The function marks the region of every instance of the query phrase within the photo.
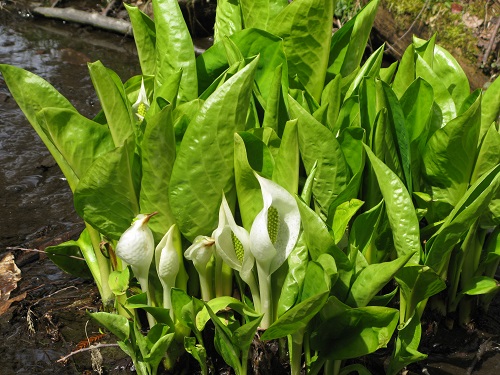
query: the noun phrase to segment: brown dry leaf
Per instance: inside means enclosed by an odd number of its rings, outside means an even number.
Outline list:
[[[484,21],[476,16],[470,14],[470,13],[467,12],[463,14],[462,19],[466,27],[467,26],[469,28],[476,28],[482,25]]]
[[[2,315],[10,306],[12,302],[23,300],[26,296],[26,292],[14,298],[9,299],[11,292],[17,288],[17,283],[21,278],[21,271],[17,266],[14,261],[14,257],[12,253],[7,253],[0,261],[0,315]]]

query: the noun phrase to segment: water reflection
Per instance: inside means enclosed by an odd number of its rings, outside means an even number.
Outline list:
[[[71,193],[61,172],[37,135],[18,108],[0,75],[0,253],[4,251],[6,246],[18,245],[42,233],[50,235],[82,225],[81,221],[74,212]],[[28,70],[44,78],[65,96],[85,116],[92,117],[99,111],[99,105],[86,66],[87,62],[99,59],[108,67],[116,71],[124,81],[140,71],[133,41],[128,38],[75,25],[63,25],[57,21],[39,20],[6,19],[4,14],[0,19],[0,63],[11,64]]]

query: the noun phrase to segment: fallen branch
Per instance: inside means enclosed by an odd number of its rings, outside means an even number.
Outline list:
[[[72,356],[79,353],[95,349],[97,349],[105,347],[119,347],[119,345],[117,344],[97,344],[88,347],[76,350],[65,356],[56,361],[56,362],[60,363],[64,363],[65,362]]]
[[[35,7],[32,11],[36,14],[39,14],[51,18],[55,18],[87,25],[127,35],[132,35],[132,28],[130,22],[105,16],[97,13],[90,13],[70,8]]]

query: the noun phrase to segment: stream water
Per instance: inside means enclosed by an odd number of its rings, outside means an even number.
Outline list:
[[[76,229],[82,223],[74,212],[71,193],[58,167],[38,136],[19,109],[0,75],[0,254],[8,246],[20,245],[40,236],[49,237],[53,234]],[[124,81],[140,71],[133,41],[129,38],[79,26],[41,19],[34,22],[29,17],[12,19],[5,11],[0,11],[0,63],[11,64],[28,70],[40,76],[49,82],[66,97],[84,116],[91,117],[97,113],[99,105],[88,72],[86,63],[99,59],[108,67],[116,71]]]

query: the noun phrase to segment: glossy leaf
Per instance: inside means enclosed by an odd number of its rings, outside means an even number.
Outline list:
[[[246,28],[255,28],[269,31],[268,30],[269,25],[272,24],[273,19],[288,5],[288,0],[240,0],[245,27]]]
[[[275,160],[275,164],[272,176],[272,180],[276,182],[287,190],[291,194],[298,194],[299,176],[299,151],[298,138],[297,121],[294,120],[287,122],[284,130],[278,154]]]
[[[193,43],[177,0],[158,0],[153,2],[153,10],[155,15],[156,35],[156,81],[157,85],[162,86],[167,79],[169,75],[181,69],[183,73],[182,76],[178,96],[181,103],[189,101],[198,97],[198,86],[196,74],[196,64]]]
[[[418,263],[420,248],[419,224],[411,198],[403,183],[399,179],[388,167],[379,160],[366,145],[365,150],[370,161],[378,181],[381,192],[385,202],[388,217],[393,236],[395,248],[399,256],[404,256],[409,253],[414,254],[409,263]]]
[[[130,326],[129,322],[126,317],[121,315],[103,312],[90,313],[90,317],[102,325],[108,330],[116,336],[119,340],[123,341],[127,340],[130,336]]]
[[[341,241],[345,233],[349,223],[352,218],[356,213],[360,209],[364,202],[357,199],[352,199],[352,200],[345,202],[341,204],[336,207],[332,222],[332,228],[334,236],[335,242],[338,243]]]
[[[297,304],[285,313],[265,331],[261,338],[263,340],[270,340],[284,337],[306,327],[310,320],[322,309],[328,298],[328,291],[310,297]]]
[[[333,17],[333,2],[329,0],[298,0],[291,3],[280,12],[268,27],[271,33],[283,38],[284,48],[287,58],[290,76],[297,76],[314,98],[318,101],[323,89],[328,61],[329,52],[328,48],[331,38],[331,21]]]
[[[244,129],[255,69],[257,65],[257,58],[226,82],[213,94],[209,97],[198,114],[189,125],[184,136],[173,169],[169,189],[169,195],[172,211],[181,231],[185,237],[192,241],[196,236],[210,234],[217,225],[218,212],[223,191],[229,199],[234,193],[234,169],[233,165],[234,155],[234,133]]]
[[[479,146],[479,149],[470,181],[472,183],[476,182],[482,175],[500,163],[500,154],[498,151],[500,148],[500,135],[494,123],[492,124],[487,131],[482,140]]]
[[[75,209],[82,218],[103,233],[113,239],[118,239],[125,230],[129,227],[132,220],[139,212],[138,198],[136,188],[137,181],[134,181],[132,169],[133,150],[134,144],[130,141],[99,157],[90,167],[80,181],[74,193]]]
[[[132,112],[131,104],[128,100],[122,83],[116,73],[108,69],[99,61],[88,64],[90,75],[108,124],[114,143],[116,147],[123,145],[126,141],[134,132],[135,121]]]
[[[228,37],[238,31],[242,30],[243,27],[242,22],[241,7],[238,1],[232,0],[217,0],[216,16],[214,28],[214,43],[221,41],[226,37]]]
[[[299,150],[307,173],[310,173],[313,166],[317,161],[317,170],[314,184],[313,185],[313,195],[321,211],[326,212],[331,203],[347,184],[349,175],[344,156],[338,142],[332,133],[324,126],[318,122],[299,105],[293,98],[289,97],[289,101],[290,111],[293,117],[298,119]]]
[[[350,308],[342,303],[334,297],[331,296],[324,308],[332,314],[311,334],[311,348],[320,351],[320,355],[336,360],[355,358],[371,353],[382,347],[386,347],[398,323],[398,311],[387,307],[372,306],[356,308]]]
[[[481,124],[481,132],[480,137],[482,140],[482,137],[493,122],[498,122],[499,117],[500,113],[500,107],[498,104],[500,101],[500,79],[497,79],[491,84],[483,95],[482,105]]]
[[[154,21],[137,7],[134,7],[124,3],[125,8],[127,11],[133,28],[133,32],[142,73],[144,75],[154,75],[156,71],[156,63],[155,59],[156,49],[156,33]]]

